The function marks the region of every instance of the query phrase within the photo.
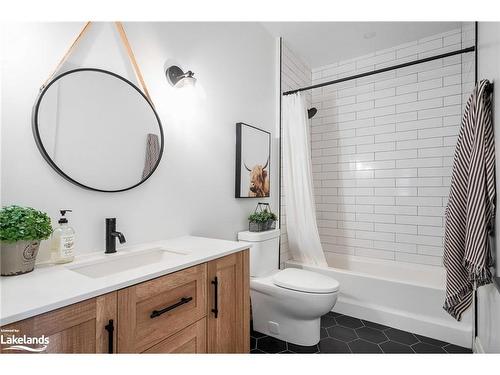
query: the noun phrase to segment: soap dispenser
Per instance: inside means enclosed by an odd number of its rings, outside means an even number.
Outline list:
[[[60,210],[61,217],[58,222],[59,226],[53,231],[51,241],[51,255],[53,263],[66,263],[71,262],[74,258],[74,252],[75,232],[73,228],[68,225],[68,220],[65,216],[67,212],[72,212],[72,210],[65,209],[67,210]]]

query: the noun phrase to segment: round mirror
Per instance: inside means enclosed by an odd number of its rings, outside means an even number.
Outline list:
[[[35,104],[33,112],[33,132],[38,147],[44,158],[61,176],[83,188],[105,192],[116,192],[128,190],[146,181],[156,169],[162,156],[164,139],[160,120],[152,105],[140,89],[125,78],[105,70],[89,68],[83,68],[65,72],[54,79],[42,90]]]

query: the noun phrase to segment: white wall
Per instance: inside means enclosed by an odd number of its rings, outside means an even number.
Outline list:
[[[471,57],[458,55],[313,90],[311,103],[319,110],[312,122],[312,151],[315,193],[320,234],[324,251],[406,262],[410,262],[441,266],[443,253],[444,211],[449,191],[454,150],[461,120],[463,92],[468,95],[473,86],[473,68]],[[472,45],[474,39],[469,24],[463,29],[457,29],[352,59],[314,68],[312,78],[314,84],[440,54]]]
[[[281,92],[287,91],[311,85],[312,79],[312,74],[311,69],[288,45],[284,40],[282,46],[281,77]],[[284,262],[292,257],[289,252],[287,231],[286,222],[286,208],[284,192],[284,186],[281,191],[282,197],[280,215],[281,242],[280,251],[281,251],[280,262],[280,268],[284,268]],[[311,103],[311,95],[310,90],[304,93],[307,105],[309,107]],[[284,183],[284,181],[282,177],[282,187]],[[281,168],[280,173],[284,172]]]
[[[31,110],[39,89],[83,25],[79,23],[33,23],[5,25],[2,35],[2,168],[1,183],[2,205],[14,204],[31,206],[48,212],[56,223],[59,208],[74,209],[70,222],[77,231],[77,253],[102,250],[104,246],[104,218],[116,216],[118,230],[122,231],[130,244],[187,234],[201,235],[235,240],[237,231],[247,228],[246,217],[256,204],[256,199],[234,199],[235,123],[242,121],[275,133],[276,119],[276,47],[274,39],[257,23],[126,23],[125,28],[164,128],[166,141],[164,156],[157,171],[145,184],[128,192],[107,194],[83,190],[62,179],[42,158],[34,142],[31,130]],[[133,74],[116,32],[111,24],[95,24],[65,68],[83,66],[110,69],[131,79]],[[194,71],[198,79],[197,96],[187,98],[167,83],[164,71],[167,60]],[[277,151],[274,146],[271,158],[271,204],[278,201]],[[44,246],[40,259],[47,258]]]
[[[500,94],[498,93],[500,82],[500,22],[480,22],[478,33],[478,54],[478,71],[479,79],[487,79],[495,83],[494,103],[493,106],[495,131],[497,180],[496,185],[497,197],[500,190],[499,174],[500,156],[500,131],[498,127],[500,123]],[[478,289],[478,336],[483,349],[488,353],[500,353],[500,290],[497,290],[494,285],[488,285]],[[500,237],[497,233],[495,240],[497,271],[497,276],[500,276],[500,269],[499,265],[500,253]],[[497,208],[496,223],[497,232],[500,227],[500,219]],[[500,200],[497,198],[497,206]]]

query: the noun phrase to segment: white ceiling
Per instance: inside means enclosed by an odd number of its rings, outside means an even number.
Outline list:
[[[329,64],[394,46],[460,27],[461,22],[262,22],[263,26],[273,35],[277,37],[281,36],[288,45],[312,68]],[[376,35],[368,39],[364,36],[374,33]]]

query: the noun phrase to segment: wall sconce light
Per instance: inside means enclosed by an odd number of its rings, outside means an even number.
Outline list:
[[[179,88],[189,86],[194,86],[197,78],[194,78],[194,73],[190,70],[184,73],[181,68],[175,65],[173,65],[166,69],[166,76],[169,83],[174,87]]]

